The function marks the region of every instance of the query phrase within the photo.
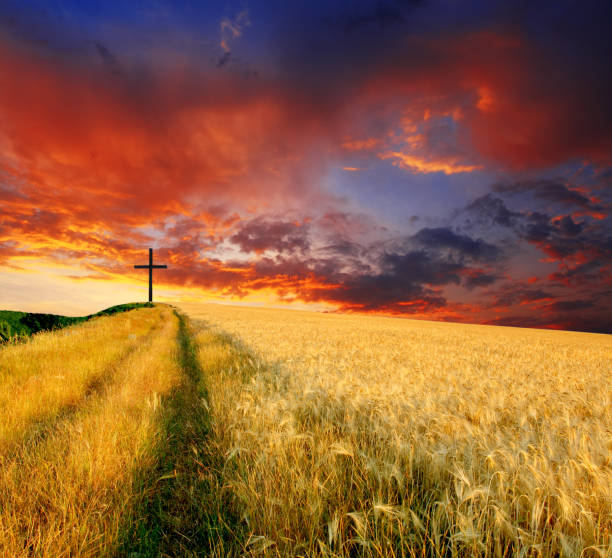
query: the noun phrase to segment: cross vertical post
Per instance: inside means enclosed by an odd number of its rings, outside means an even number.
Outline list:
[[[139,269],[148,269],[149,273],[149,302],[153,302],[153,269],[166,269],[168,265],[153,265],[153,249],[149,247],[149,261],[148,265],[134,265],[134,268]]]
[[[152,302],[153,294],[153,249],[149,247],[149,302]]]

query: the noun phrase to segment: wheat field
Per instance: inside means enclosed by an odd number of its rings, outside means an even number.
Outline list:
[[[160,398],[179,382],[180,373],[175,356],[176,319],[167,307],[139,310],[111,317],[98,318],[82,325],[55,332],[35,335],[29,343],[7,346],[0,350],[0,463],[0,556],[19,557],[99,556],[119,547],[122,525],[129,521],[143,495],[141,488],[135,485],[135,471],[154,464],[153,445],[163,431],[159,419]]]
[[[37,334],[25,343],[0,346],[0,557],[114,556],[135,558],[165,556],[312,556],[323,557],[612,556],[612,336],[599,335],[200,304],[184,304],[179,312],[164,304],[97,319],[59,331]]]
[[[604,335],[405,320],[186,303],[181,307],[197,325],[200,361],[207,372],[215,449],[224,459],[219,486],[240,514],[243,544],[236,554],[291,556],[612,556],[612,337]],[[232,362],[211,339],[225,335],[250,358]]]

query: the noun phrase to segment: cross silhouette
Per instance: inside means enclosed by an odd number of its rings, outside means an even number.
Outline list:
[[[139,269],[149,269],[149,302],[152,302],[153,294],[153,269],[166,269],[168,265],[153,265],[153,249],[149,248],[149,265],[134,265],[134,268]]]

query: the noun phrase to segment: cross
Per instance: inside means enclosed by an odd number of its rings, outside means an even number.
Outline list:
[[[139,269],[149,269],[149,302],[152,302],[153,292],[153,269],[166,269],[168,265],[153,265],[153,249],[149,248],[149,265],[134,265],[134,268]]]

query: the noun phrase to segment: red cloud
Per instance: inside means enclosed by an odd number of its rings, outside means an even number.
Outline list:
[[[29,198],[36,207],[56,208],[93,225],[117,219],[123,224],[144,224],[171,214],[193,211],[193,206],[226,202],[244,208],[296,196],[307,172],[299,165],[302,149],[310,140],[305,126],[296,134],[292,107],[271,89],[257,85],[251,95],[241,93],[247,85],[237,78],[220,79],[189,68],[150,70],[129,77],[110,74],[77,62],[62,62],[51,56],[45,57],[5,41],[0,46],[0,73],[4,78],[0,87],[1,167],[23,196],[24,204]]]
[[[488,31],[408,37],[395,55],[370,70],[362,85],[360,96],[354,101],[368,108],[376,120],[389,111],[375,110],[389,101],[401,112],[396,124],[407,114],[414,125],[421,125],[433,118],[452,117],[458,130],[456,141],[451,151],[431,137],[418,146],[410,145],[415,130],[364,139],[363,131],[356,139],[344,139],[343,146],[348,149],[371,149],[389,156],[396,155],[398,163],[418,172],[466,172],[487,164],[514,170],[532,169],[560,164],[576,157],[609,164],[612,145],[611,119],[604,94],[587,68],[566,65],[555,54],[545,50],[518,31]],[[400,150],[389,147],[398,140],[408,141],[407,149]]]

